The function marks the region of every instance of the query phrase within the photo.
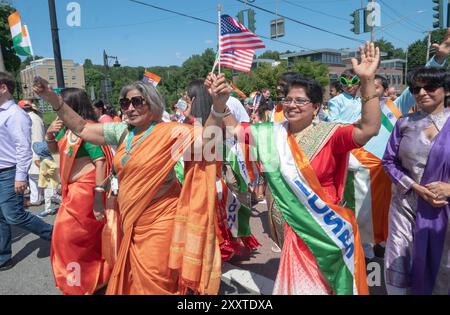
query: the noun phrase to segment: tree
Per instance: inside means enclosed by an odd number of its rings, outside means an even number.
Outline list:
[[[256,69],[248,73],[242,73],[236,78],[235,83],[238,88],[248,95],[253,91],[262,89],[263,88],[270,88],[273,97],[277,97],[275,93],[278,80],[282,73],[288,71],[286,62],[282,62],[278,67],[273,67],[269,64],[262,64]],[[316,80],[324,87],[329,84],[329,80],[328,67],[320,62],[315,62],[308,59],[297,60],[289,71],[293,71],[302,73],[307,76]]]
[[[276,51],[271,51],[269,50],[265,52],[258,56],[258,59],[272,59],[277,61],[280,60],[280,53]]]
[[[291,69],[291,71],[299,72],[310,78],[314,79],[320,83],[323,87],[328,86],[330,81],[329,76],[328,66],[316,61],[312,61],[308,59],[297,59]]]
[[[425,36],[422,40],[418,40],[412,44],[408,48],[408,70],[412,70],[418,67],[424,66],[427,61],[426,59],[427,51],[428,36]],[[448,30],[434,30],[431,35],[431,43],[441,43],[443,40],[447,31]],[[430,53],[430,57],[433,56],[434,51],[431,49]],[[447,58],[447,61],[450,61],[450,58]]]
[[[400,48],[395,48],[393,44],[383,38],[379,39],[380,40],[375,41],[375,46],[380,48],[380,51],[387,53],[387,59],[396,59],[396,58],[400,59],[404,59],[406,56],[404,51]]]
[[[10,14],[16,11],[16,9],[8,5],[0,5],[0,41],[6,70],[10,72],[15,76],[17,76],[17,71],[19,70],[21,62],[20,58],[17,56],[14,50],[10,30],[7,19]]]

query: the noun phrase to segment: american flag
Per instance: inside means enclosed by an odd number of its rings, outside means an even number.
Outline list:
[[[221,65],[229,68],[244,72],[249,72],[251,68],[254,54],[254,50],[236,50],[232,51],[222,52],[220,56]]]
[[[220,46],[221,52],[234,51],[242,49],[247,50],[251,49],[252,50],[260,48],[265,48],[265,46],[261,40],[244,26],[240,23],[236,21],[228,15],[221,15]]]

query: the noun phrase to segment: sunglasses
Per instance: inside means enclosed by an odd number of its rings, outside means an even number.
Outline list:
[[[144,106],[145,102],[145,100],[143,97],[139,96],[135,96],[130,99],[128,98],[123,98],[119,100],[120,105],[121,109],[125,111],[129,109],[130,105],[132,104],[135,109],[140,109]]]
[[[356,85],[360,83],[360,78],[356,75],[354,75],[351,79],[347,79],[345,76],[341,76],[340,79],[340,84],[341,86]]]
[[[419,94],[421,90],[422,89],[423,89],[428,93],[432,93],[436,91],[437,89],[441,87],[442,86],[429,85],[425,85],[427,86],[419,87],[421,86],[409,87],[410,92],[413,94]]]

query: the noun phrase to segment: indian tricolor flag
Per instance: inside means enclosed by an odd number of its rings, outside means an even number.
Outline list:
[[[8,17],[8,21],[11,32],[13,43],[14,48],[17,54],[23,56],[29,56],[33,55],[30,37],[29,37],[26,25],[21,25],[21,19],[20,15],[17,10]]]
[[[146,82],[150,83],[155,87],[158,85],[161,79],[162,78],[155,74],[145,70],[144,72],[144,76],[143,81]]]
[[[363,243],[377,244],[386,241],[388,230],[388,214],[391,197],[391,182],[382,165],[382,158],[387,144],[392,131],[398,118],[401,116],[401,112],[390,99],[381,103],[381,127],[378,135],[369,141],[364,148],[353,150],[350,155],[349,168],[344,195],[347,207],[354,210],[356,215]]]

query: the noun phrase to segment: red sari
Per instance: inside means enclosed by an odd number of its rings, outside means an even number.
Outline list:
[[[51,246],[51,260],[56,286],[65,294],[81,295],[94,293],[99,286],[106,284],[110,276],[112,267],[105,260],[102,250],[102,231],[106,221],[97,221],[93,214],[94,202],[94,189],[96,184],[95,177],[96,173],[95,169],[82,176],[74,182],[69,181],[76,155],[82,143],[80,137],[74,142],[69,143],[67,132],[58,142],[60,157],[60,162],[62,193],[62,201],[54,225]],[[111,168],[112,154],[108,147],[102,147],[107,163],[107,175]]]

